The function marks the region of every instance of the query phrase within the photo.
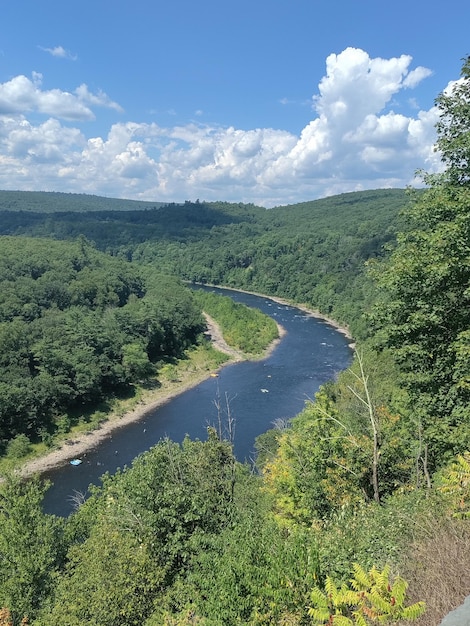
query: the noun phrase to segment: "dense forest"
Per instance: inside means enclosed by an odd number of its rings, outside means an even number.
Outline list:
[[[436,148],[441,152],[444,171],[434,175],[423,174],[424,191],[385,190],[355,193],[269,210],[249,205],[198,202],[139,209],[68,210],[63,198],[48,211],[21,207],[21,191],[0,214],[0,340],[1,344],[0,423],[4,453],[71,428],[78,409],[150,380],[200,342],[204,325],[201,310],[210,308],[214,316],[237,318],[229,305],[197,299],[179,279],[234,286],[307,304],[349,325],[358,344],[352,367],[323,387],[298,416],[258,437],[255,467],[235,460],[231,442],[209,427],[206,441],[161,442],[114,476],[108,475],[67,520],[42,513],[41,504],[46,485],[37,477],[27,481],[7,472],[0,494],[0,624],[127,626],[354,625],[414,623],[431,626],[469,593],[470,533],[470,371],[470,60],[465,59],[460,83],[435,100],[440,112]]]
[[[123,211],[152,209],[163,205],[164,203],[129,200],[103,197],[84,194],[72,194],[56,192],[39,192],[33,191],[21,192],[0,190],[0,209],[2,213],[10,211],[31,212],[58,212],[62,211],[73,212],[91,212],[105,210]]]
[[[160,365],[181,355],[205,328],[200,310],[176,280],[150,273],[145,276],[141,270],[123,261],[98,252],[83,240],[65,243],[36,239],[3,237],[1,241],[0,278],[0,452],[15,457],[27,450],[30,443],[40,440],[51,446],[56,433],[66,433],[85,410],[115,396],[129,393],[137,382],[156,374]]]
[[[0,234],[69,239],[84,237],[101,250],[116,256],[157,267],[159,271],[178,276],[184,280],[236,287],[283,297],[307,304],[352,326],[356,336],[366,332],[360,321],[361,299],[369,297],[364,279],[364,262],[383,254],[383,245],[393,241],[397,230],[399,213],[407,201],[406,190],[391,189],[349,193],[321,200],[268,210],[252,205],[195,202],[143,210],[115,211],[111,202],[107,210],[34,212],[5,210],[1,212]],[[17,205],[21,205],[22,192],[17,192]]]

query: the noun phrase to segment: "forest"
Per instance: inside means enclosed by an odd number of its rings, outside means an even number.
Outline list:
[[[212,296],[194,295],[183,281],[224,285],[280,297],[307,306],[349,326],[357,346],[352,366],[324,386],[297,417],[258,436],[256,464],[241,464],[234,457],[231,440],[209,427],[206,441],[162,441],[114,476],[105,474],[91,496],[66,519],[43,513],[41,503],[48,485],[38,475],[27,480],[5,470],[0,495],[0,625],[180,626],[303,625],[369,626],[376,623],[434,625],[469,594],[470,525],[470,57],[463,60],[461,82],[435,99],[440,115],[436,130],[444,170],[438,174],[421,173],[424,189],[363,191],[272,209],[243,204],[192,202],[144,207],[92,199],[92,205],[67,195],[0,191],[0,452],[4,458],[21,459],[32,445],[49,445],[87,419],[88,410],[160,380],[164,372],[205,344],[203,310],[222,322],[228,338],[247,353],[259,352],[276,334],[267,322]],[[260,344],[242,345],[245,336],[261,337]],[[237,331],[237,318],[250,332]]]

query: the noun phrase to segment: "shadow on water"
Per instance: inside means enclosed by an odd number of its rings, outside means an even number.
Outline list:
[[[180,442],[187,435],[194,439],[206,440],[207,427],[218,423],[217,397],[221,399],[222,410],[227,397],[231,414],[235,421],[234,453],[239,461],[250,461],[254,456],[254,443],[257,436],[272,427],[273,421],[291,419],[302,410],[307,400],[312,399],[320,386],[333,378],[350,364],[352,355],[348,339],[329,324],[294,307],[279,304],[267,298],[230,290],[217,289],[217,291],[249,306],[258,308],[272,317],[285,328],[286,333],[272,354],[263,361],[235,363],[222,369],[218,378],[211,378],[178,396],[146,416],[140,421],[117,430],[96,448],[81,456],[82,463],[75,467],[67,464],[44,475],[54,483],[46,494],[43,508],[46,512],[66,516],[72,511],[74,493],[86,494],[89,484],[100,484],[100,477],[106,472],[114,473],[119,468],[131,465],[133,459],[165,437]]]

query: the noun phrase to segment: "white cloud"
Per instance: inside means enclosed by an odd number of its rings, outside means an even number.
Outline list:
[[[60,58],[63,58],[76,61],[78,57],[62,47],[63,46],[58,46],[51,48],[39,46],[40,49],[48,53],[52,56]]]
[[[420,66],[414,70],[408,73],[403,82],[403,85],[408,88],[413,88],[417,86],[422,80],[432,75],[431,70]]]
[[[85,103],[85,102],[91,105],[99,106],[108,108],[113,109],[119,112],[123,112],[122,108],[119,104],[114,102],[101,90],[96,94],[91,93],[88,89],[87,84],[82,84],[75,90],[75,94],[81,102]]]
[[[425,67],[411,69],[412,59],[406,55],[390,59],[372,58],[362,49],[348,48],[339,54],[330,54],[326,61],[326,73],[318,85],[318,94],[313,97],[313,117],[299,135],[270,128],[244,130],[191,123],[166,128],[153,124],[131,122],[112,124],[106,137],[85,137],[84,130],[67,128],[54,118],[36,126],[25,117],[32,112],[79,122],[94,118],[94,107],[104,107],[121,112],[121,107],[101,92],[92,94],[86,85],[79,86],[73,94],[58,90],[42,91],[40,75],[34,75],[32,81],[21,75],[0,86],[0,188],[44,189],[82,192],[161,201],[180,201],[187,198],[216,199],[251,202],[269,206],[301,201],[341,192],[378,187],[402,187],[412,182],[416,168],[435,170],[440,167],[439,157],[433,150],[437,112],[434,106],[411,117],[392,111],[401,92],[414,88],[431,73]]]
[[[0,83],[0,115],[22,115],[30,113],[38,113],[51,116],[70,121],[87,121],[95,119],[95,115],[89,105],[101,106],[121,111],[122,109],[102,92],[95,94],[90,93],[86,85],[80,85],[74,94],[57,89],[47,90],[42,90],[42,75],[34,72],[31,80],[22,74],[4,83]]]

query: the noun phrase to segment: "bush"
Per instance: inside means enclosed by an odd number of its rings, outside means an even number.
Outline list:
[[[30,452],[31,446],[30,442],[28,438],[25,434],[20,434],[13,438],[9,443],[7,447],[7,457],[14,459],[19,459],[25,457]]]

